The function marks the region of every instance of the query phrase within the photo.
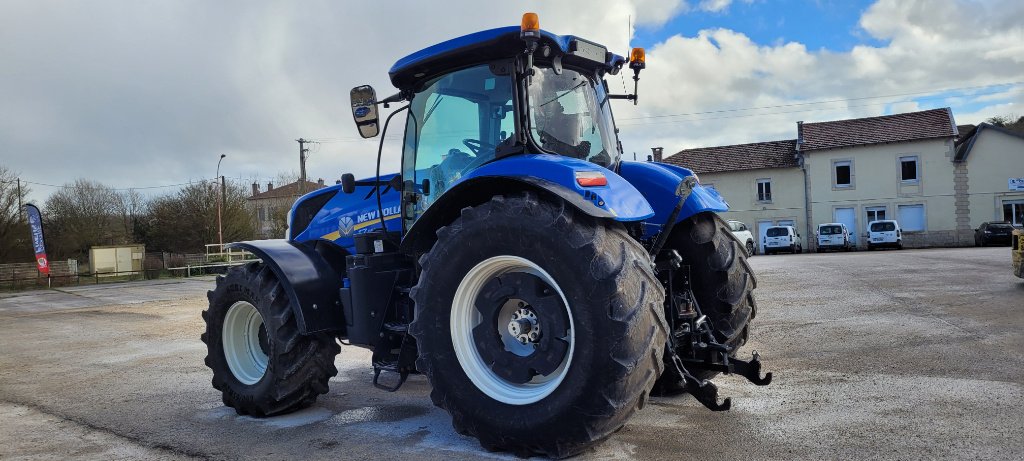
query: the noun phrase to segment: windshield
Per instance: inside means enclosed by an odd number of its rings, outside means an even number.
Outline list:
[[[895,225],[891,222],[877,222],[871,224],[870,229],[871,232],[884,232],[891,231],[895,230]]]
[[[842,228],[839,226],[823,226],[819,228],[819,233],[822,235],[838,235],[842,234]]]
[[[529,88],[531,133],[539,145],[550,153],[587,160],[605,167],[610,166],[617,158],[609,100],[602,84],[595,85],[593,81],[576,71],[564,68],[559,76],[550,68],[537,68],[538,72],[533,77]]]
[[[785,236],[789,235],[788,228],[782,227],[773,227],[767,229],[766,234],[769,237],[778,237]]]

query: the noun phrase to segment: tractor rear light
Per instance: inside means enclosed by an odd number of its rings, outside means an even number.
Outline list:
[[[575,174],[576,181],[580,186],[584,187],[607,186],[607,179],[604,174],[598,171],[577,171]]]
[[[521,38],[539,38],[540,34],[539,19],[537,14],[532,12],[523,13],[521,24]]]

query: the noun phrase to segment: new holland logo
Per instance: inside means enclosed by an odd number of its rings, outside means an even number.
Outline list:
[[[342,216],[338,221],[339,234],[346,236],[350,235],[353,232],[355,223],[351,216]]]

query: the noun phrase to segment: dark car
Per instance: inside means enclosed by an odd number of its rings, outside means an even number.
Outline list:
[[[981,224],[975,231],[975,242],[976,246],[1000,245],[1010,245],[1012,234],[1014,227],[1008,222],[986,222]]]

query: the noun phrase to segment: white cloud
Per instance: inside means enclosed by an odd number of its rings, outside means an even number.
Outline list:
[[[152,3],[99,1],[89,2],[4,2],[0,13],[0,162],[34,181],[63,182],[85,175],[115,186],[164,184],[213,176],[219,154],[228,153],[221,170],[229,176],[271,178],[280,171],[297,169],[297,137],[329,138],[342,141],[321,145],[309,160],[310,176],[332,179],[347,171],[366,176],[372,172],[378,140],[359,140],[347,108],[349,88],[372,83],[382,95],[392,91],[386,72],[396,59],[438,41],[488,28],[517,24],[523,11],[536,11],[545,30],[583,36],[624,54],[628,46],[627,17],[640,27],[657,28],[692,9],[728,9],[727,2],[636,0],[499,3],[485,5],[475,1],[383,3],[345,3],[316,0],[301,3],[233,1],[211,3],[197,0]],[[726,29],[706,29],[693,36],[675,35],[648,49],[649,65],[641,77],[639,106],[619,102],[615,107],[627,151],[645,155],[654,144],[672,151],[680,148],[793,137],[795,121],[877,115],[886,107],[875,100],[832,103],[824,110],[792,103],[1019,81],[1024,73],[1024,2],[1007,0],[979,4],[946,0],[924,4],[885,0],[870,7],[859,21],[864,33],[885,44],[859,46],[846,53],[812,50],[797,42],[758,44],[740,32]],[[977,116],[1000,115],[1004,109],[1024,106],[1024,92],[1007,89],[1005,98],[988,100]],[[397,169],[397,140],[386,150],[384,171]],[[638,117],[700,112],[713,113],[652,119]],[[720,111],[765,106],[785,106],[757,111]],[[623,87],[617,76],[609,78],[613,89]]]
[[[860,45],[845,53],[824,50],[810,51],[800,43],[757,44],[740,32],[723,29],[702,30],[695,36],[674,35],[648,51],[648,67],[641,79],[641,105],[615,109],[622,121],[624,142],[631,150],[644,151],[654,142],[666,146],[666,150],[697,146],[730,144],[795,137],[795,122],[880,115],[888,108],[893,111],[914,110],[921,106],[914,102],[893,102],[912,98],[865,99],[821,105],[794,106],[687,116],[640,119],[636,117],[785,105],[810,101],[843,99],[1019,82],[1024,72],[1024,26],[1014,18],[1024,17],[1024,3],[1012,1],[986,3],[983,7],[971,2],[902,2],[882,0],[867,10],[859,23],[870,36],[885,43],[877,46]],[[929,104],[991,103],[976,112],[987,117],[1024,104],[1024,95],[1018,86],[1001,92],[1001,99],[962,97],[942,101],[928,100]],[[981,115],[962,117],[953,109],[959,123],[963,118],[975,119]]]
[[[702,0],[697,7],[701,10],[711,12],[721,12],[725,10],[729,7],[733,0]]]

